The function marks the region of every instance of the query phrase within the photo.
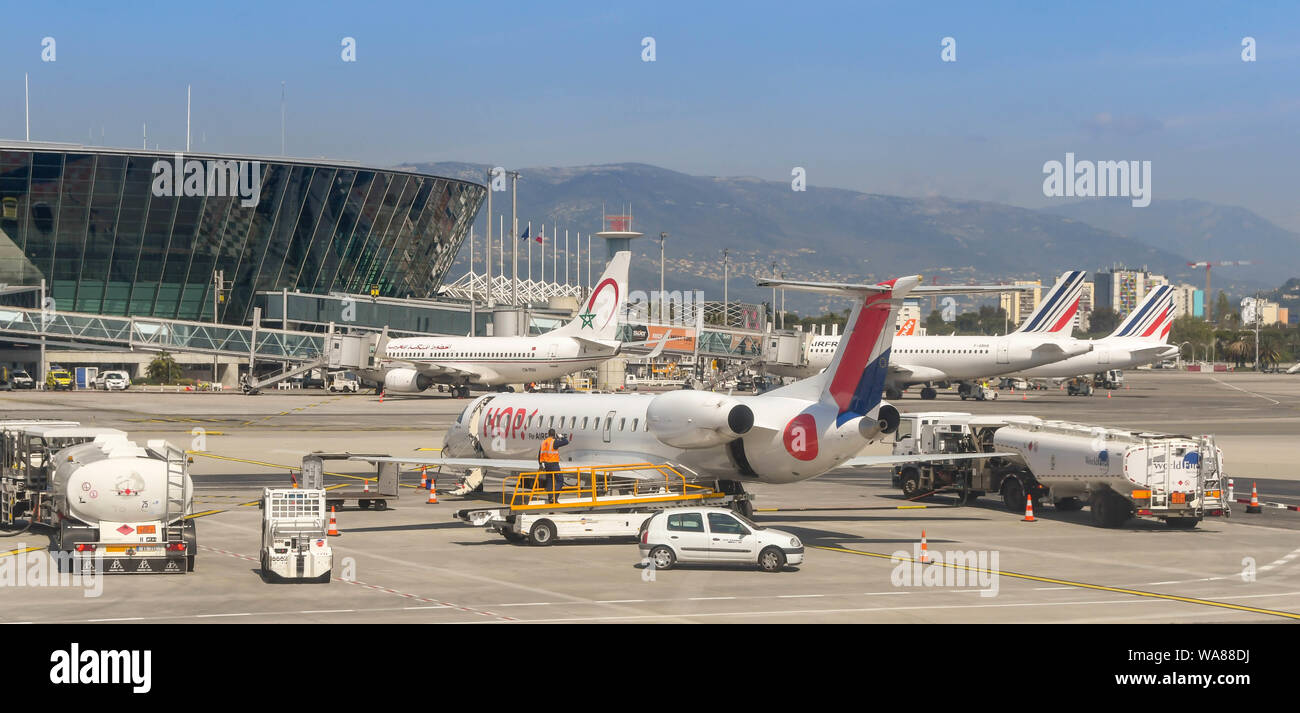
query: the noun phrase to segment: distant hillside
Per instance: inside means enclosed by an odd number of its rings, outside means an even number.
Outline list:
[[[1049,283],[1062,271],[1074,268],[1092,269],[1115,262],[1146,265],[1171,275],[1191,275],[1180,255],[1064,217],[993,203],[945,199],[913,199],[810,186],[805,192],[794,192],[788,183],[755,179],[693,176],[643,164],[617,164],[597,166],[521,169],[519,209],[520,221],[557,222],[562,230],[593,232],[601,228],[602,203],[612,214],[631,204],[635,229],[645,233],[633,262],[633,288],[658,287],[658,233],[667,231],[667,289],[702,288],[709,300],[721,298],[722,249],[731,249],[731,298],[757,302],[770,299],[770,291],[754,287],[755,276],[771,276],[773,261],[789,278],[846,281],[874,280],[917,272],[945,284],[1039,278]],[[486,165],[458,163],[416,163],[404,167],[484,182]],[[805,312],[833,304],[824,298],[787,293],[787,307]],[[493,211],[509,213],[509,193],[495,193]],[[481,213],[475,229],[481,243],[487,217]],[[460,271],[469,253],[462,248]]]
[[[1300,278],[1292,278],[1286,282],[1283,286],[1273,291],[1264,293],[1263,297],[1268,300],[1278,302],[1281,307],[1288,308],[1292,314],[1300,313]]]
[[[1286,230],[1243,208],[1219,205],[1197,200],[1155,200],[1145,208],[1133,208],[1127,199],[1097,199],[1074,202],[1044,209],[1044,213],[1072,218],[1108,231],[1133,238],[1149,246],[1167,250],[1187,257],[1188,261],[1226,261],[1249,260],[1253,265],[1224,267],[1213,271],[1213,290],[1223,288],[1236,295],[1271,286],[1300,275],[1300,235]],[[1203,278],[1193,284],[1203,284]]]

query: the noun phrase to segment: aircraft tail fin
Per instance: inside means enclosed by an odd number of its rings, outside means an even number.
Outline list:
[[[1109,337],[1138,337],[1167,343],[1173,319],[1173,288],[1167,285],[1160,285],[1149,292],[1143,300]]]
[[[1034,311],[1016,331],[1020,333],[1035,333],[1066,337],[1071,337],[1086,272],[1077,270],[1063,273]]]
[[[614,340],[618,339],[619,317],[627,299],[630,252],[622,251],[614,255],[592,290],[589,297],[580,307],[577,315],[568,323],[552,332],[555,336],[573,336],[596,340]]]

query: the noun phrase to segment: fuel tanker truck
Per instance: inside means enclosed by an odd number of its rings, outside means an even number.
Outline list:
[[[112,428],[83,427],[74,422],[0,421],[0,446],[3,450],[0,477],[0,527],[13,533],[25,521],[20,533],[36,525],[50,529],[60,561],[82,570],[93,568],[109,573],[181,573],[194,570],[196,535],[192,515],[192,487],[186,454],[162,440],[150,440],[144,448],[128,439],[126,433]]]
[[[905,413],[895,434],[894,455],[990,452],[988,460],[918,462],[895,466],[893,482],[909,499],[944,490],[960,494],[965,503],[985,495],[998,495],[1010,512],[1023,513],[1028,499],[1050,502],[1058,511],[1074,511],[1088,505],[1093,522],[1104,527],[1119,527],[1134,517],[1160,519],[1172,528],[1193,528],[1206,516],[1231,515],[1220,486],[1224,480],[1223,457],[1212,436],[1175,435],[1040,419],[1032,416],[973,416],[967,412]]]

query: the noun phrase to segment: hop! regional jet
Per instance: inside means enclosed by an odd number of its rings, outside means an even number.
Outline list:
[[[482,396],[470,403],[448,430],[440,458],[358,457],[354,459],[522,472],[537,470],[536,450],[550,427],[573,438],[560,454],[567,467],[642,463],[669,464],[702,480],[716,480],[725,492],[741,492],[744,482],[788,483],[810,479],[838,467],[888,464],[918,460],[918,456],[856,456],[864,446],[899,427],[899,411],[881,399],[896,317],[904,297],[917,288],[920,276],[907,276],[874,285],[826,285],[788,281],[767,281],[759,284],[852,295],[858,298],[829,366],[820,374],[759,395],[731,395],[685,389],[657,394],[495,394]],[[926,286],[917,292],[969,293],[972,287]],[[952,460],[964,457],[956,454],[941,454],[921,460]]]
[[[490,387],[554,379],[595,366],[619,354],[622,344],[617,338],[618,316],[626,300],[630,252],[624,251],[614,255],[580,312],[566,325],[537,337],[411,337],[388,341],[377,371],[358,371],[366,379],[381,383],[387,392],[419,393],[436,384],[450,384],[458,397],[468,397],[471,385]]]
[[[896,340],[884,384],[887,398],[898,399],[909,385],[922,384],[921,399],[934,399],[937,394],[933,383],[970,381],[1010,373],[1028,374],[1026,370],[1043,365],[1078,358],[1093,349],[1091,341],[1070,339],[1085,275],[1085,271],[1070,271],[1062,275],[1034,312],[1019,329],[1005,336],[906,336],[901,333]],[[800,367],[769,366],[767,371],[782,376],[805,376],[827,367],[841,340],[840,336],[827,335],[814,338],[808,348],[807,363]]]

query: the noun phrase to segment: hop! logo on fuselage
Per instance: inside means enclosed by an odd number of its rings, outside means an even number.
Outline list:
[[[805,413],[797,416],[788,423],[783,433],[783,443],[785,448],[794,458],[804,461],[810,461],[816,459],[818,455],[817,427],[815,418],[810,414]]]

